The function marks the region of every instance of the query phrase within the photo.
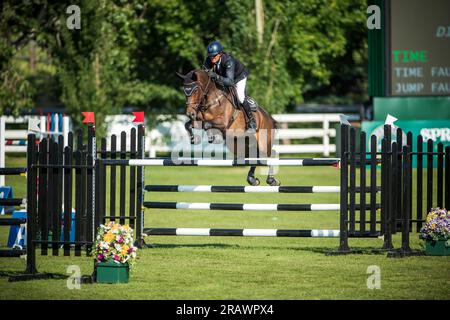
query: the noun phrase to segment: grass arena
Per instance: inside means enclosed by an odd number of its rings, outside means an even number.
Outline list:
[[[342,255],[325,255],[339,247],[339,208],[333,207],[331,211],[318,207],[316,211],[278,211],[272,204],[340,204],[340,168],[329,166],[280,166],[277,176],[284,184],[279,187],[239,187],[248,169],[244,167],[150,166],[145,169],[145,202],[171,203],[171,205],[148,206],[144,211],[144,239],[146,246],[139,250],[138,262],[132,272],[133,281],[119,286],[124,288],[122,297],[132,299],[353,299],[437,299],[449,295],[449,280],[448,257],[433,257],[415,256],[398,259],[386,258],[385,252],[374,252],[373,248],[382,248],[383,237],[361,238],[349,238],[349,245],[358,254]],[[83,275],[92,272],[92,256],[51,256],[51,249],[47,256],[36,255],[36,266],[40,273],[53,273],[53,279],[22,282],[8,282],[8,277],[22,273],[26,263],[23,258],[0,258],[0,298],[7,299],[115,299],[116,292],[103,284],[82,284],[82,290],[67,290],[68,266],[77,266]],[[15,198],[26,197],[26,185],[22,176],[6,176],[7,184],[13,186]],[[259,204],[254,210],[232,207],[211,211],[200,203],[214,204],[239,203]],[[382,287],[374,291],[368,279],[374,267],[381,269]],[[424,250],[415,227],[409,236],[411,249]],[[0,226],[0,243],[5,244],[7,240],[8,226]],[[398,249],[402,244],[401,232],[392,235],[393,246]],[[19,166],[26,166],[26,158],[7,159]],[[304,230],[291,237],[280,230]],[[111,185],[110,167],[105,174],[107,187]],[[433,169],[433,181],[439,181],[438,171]],[[417,202],[417,193],[413,192],[413,211]],[[117,205],[122,196],[120,192],[116,192]],[[124,175],[129,176],[132,167],[128,166]],[[413,169],[413,178],[417,177],[417,170]],[[131,204],[126,200],[125,212]],[[110,211],[108,198],[105,210]],[[381,178],[381,172],[377,172],[377,181]],[[355,202],[360,203],[357,193]],[[234,186],[230,190],[223,186]],[[266,192],[250,192],[257,190]],[[427,175],[427,169],[422,174]]]

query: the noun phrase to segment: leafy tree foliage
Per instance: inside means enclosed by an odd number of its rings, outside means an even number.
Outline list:
[[[79,111],[94,110],[99,123],[106,114],[120,113],[123,106],[132,106],[150,113],[174,113],[183,111],[184,99],[175,71],[187,73],[203,64],[206,45],[213,40],[220,40],[227,51],[244,63],[250,71],[248,93],[271,112],[280,112],[293,105],[307,101],[323,103],[352,103],[366,101],[366,69],[367,57],[365,21],[366,0],[262,0],[263,22],[262,34],[257,32],[256,1],[220,0],[187,1],[179,0],[92,0],[54,2],[41,0],[17,2],[8,0],[1,5],[0,22],[0,112],[7,110],[15,112],[34,106],[36,102],[49,101],[63,104],[76,122],[80,120]],[[66,7],[76,3],[81,9],[81,30],[71,30],[66,27]],[[37,67],[32,68],[26,62],[34,48],[33,54],[38,61]]]

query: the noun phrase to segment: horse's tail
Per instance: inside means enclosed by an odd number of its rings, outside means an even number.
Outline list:
[[[274,129],[279,129],[280,127],[279,123],[261,106],[259,104],[258,107],[263,114],[268,118],[271,124]]]
[[[279,129],[280,128],[280,124],[271,116],[270,117],[272,121],[273,126],[275,129]]]

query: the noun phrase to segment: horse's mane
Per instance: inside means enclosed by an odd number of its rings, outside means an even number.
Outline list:
[[[187,73],[184,79],[184,84],[188,84],[194,82],[198,82],[203,83],[203,79],[207,81],[208,77],[207,73],[204,70],[200,69],[195,69]]]

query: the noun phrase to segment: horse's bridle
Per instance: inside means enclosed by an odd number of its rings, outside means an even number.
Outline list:
[[[204,89],[195,81],[185,84],[184,85],[184,92],[186,97],[190,97],[199,87],[203,92],[202,98],[198,101],[189,103],[187,101],[186,106],[188,107],[191,105],[195,105],[195,107],[192,107],[197,115],[199,112],[202,113],[209,109],[209,108],[218,103],[220,104],[220,100],[224,97],[224,94],[222,93],[216,97],[216,99],[208,104],[204,105],[204,101],[208,93],[211,80],[208,76],[208,82]],[[236,119],[238,110],[235,108],[233,114],[225,128],[228,129]],[[232,101],[227,97],[227,98],[232,104]]]
[[[208,81],[204,89],[195,81],[184,85],[184,92],[187,97],[190,97],[194,92],[200,88],[202,92],[203,92],[202,97],[199,101],[188,103],[187,101],[186,106],[188,107],[192,105],[195,105],[195,107],[191,107],[195,110],[196,113],[206,111],[209,106],[206,109],[203,104],[206,97],[208,93],[211,80],[212,79],[208,77]]]

